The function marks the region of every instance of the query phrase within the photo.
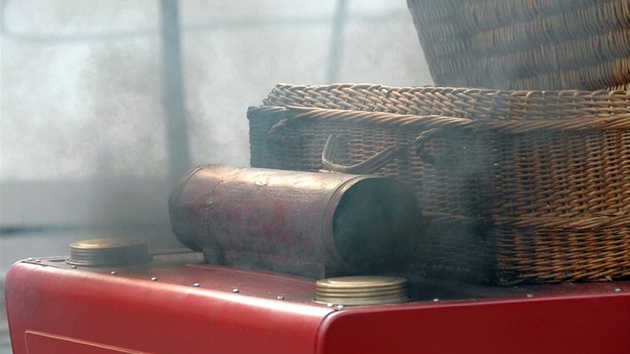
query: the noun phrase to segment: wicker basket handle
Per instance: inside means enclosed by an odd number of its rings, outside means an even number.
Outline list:
[[[396,158],[405,153],[406,147],[404,144],[395,144],[384,149],[362,162],[351,165],[344,165],[333,163],[331,160],[341,141],[343,139],[336,134],[331,134],[328,138],[323,149],[321,157],[324,170],[335,172],[353,174],[369,174],[377,171]]]
[[[416,153],[423,162],[433,165],[435,162],[435,157],[432,155],[427,153],[424,149],[425,144],[437,135],[441,133],[442,129],[440,128],[433,128],[422,132],[414,141],[415,151]]]
[[[328,138],[325,144],[321,155],[323,170],[342,173],[355,174],[370,174],[377,171],[393,160],[406,154],[409,147],[407,144],[398,143],[387,147],[363,161],[352,165],[343,165],[332,162],[332,158],[341,142],[342,138],[336,134],[331,134]],[[435,157],[429,154],[424,151],[424,145],[436,135],[439,133],[440,128],[434,128],[426,131],[420,134],[414,143],[416,153],[422,161],[431,164],[435,163]]]
[[[272,126],[267,133],[265,137],[267,142],[274,145],[295,146],[297,143],[297,139],[289,134],[282,134],[282,132],[289,125],[290,119],[285,118],[281,120]]]

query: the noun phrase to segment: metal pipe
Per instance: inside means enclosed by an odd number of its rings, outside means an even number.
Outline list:
[[[327,83],[333,83],[337,81],[342,61],[342,55],[344,43],[343,42],[347,18],[347,0],[337,0],[336,7],[332,24],[331,37],[330,42],[327,72]]]
[[[169,167],[169,181],[172,186],[176,184],[180,176],[190,168],[188,143],[187,124],[184,106],[180,40],[179,9],[178,0],[161,0],[161,25],[163,49],[163,67],[164,83],[163,99],[166,117],[167,142]]]
[[[326,173],[303,172],[253,168],[238,168],[211,164],[191,170],[172,193],[169,202],[172,231],[183,244],[195,250],[204,251],[205,262],[277,271],[320,278],[333,275],[366,273],[371,274],[391,272],[401,266],[404,259],[407,240],[414,234],[421,216],[416,199],[407,187],[399,181],[381,177]]]

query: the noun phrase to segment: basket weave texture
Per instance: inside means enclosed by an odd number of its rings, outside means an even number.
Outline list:
[[[260,106],[249,110],[251,157],[251,166],[309,171],[330,170],[349,173],[370,173],[397,178],[410,186],[420,201],[426,223],[422,234],[416,239],[410,267],[423,274],[507,285],[522,282],[598,281],[630,277],[630,93],[623,91],[510,91],[432,87],[397,88],[378,85],[346,85],[322,86],[277,85]]]
[[[575,89],[590,90],[627,88],[630,78],[630,0],[407,0],[425,57],[436,85],[445,85],[465,87],[488,87],[500,89]]]

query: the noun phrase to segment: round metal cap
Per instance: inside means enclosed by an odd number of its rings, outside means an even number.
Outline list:
[[[134,264],[148,262],[151,258],[148,252],[148,246],[146,242],[138,239],[116,238],[104,238],[102,239],[93,239],[74,242],[70,244],[70,257],[66,262],[73,265],[88,266],[110,266]]]
[[[346,277],[341,277],[321,279],[316,282],[316,296],[315,301],[321,303],[327,303],[347,305],[370,305],[400,303],[410,301],[407,283],[407,279],[400,277],[378,276],[350,276]]]

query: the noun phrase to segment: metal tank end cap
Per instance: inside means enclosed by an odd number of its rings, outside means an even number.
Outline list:
[[[315,302],[326,304],[337,304],[346,306],[357,305],[371,305],[390,304],[407,302],[411,300],[408,288],[407,279],[402,277],[382,276],[346,276],[344,277],[327,278],[316,281],[316,295]]]
[[[144,263],[150,261],[151,257],[148,252],[148,247],[147,242],[134,238],[101,238],[87,240],[77,241],[70,244],[70,258],[65,261],[69,264],[80,266],[114,266]]]

